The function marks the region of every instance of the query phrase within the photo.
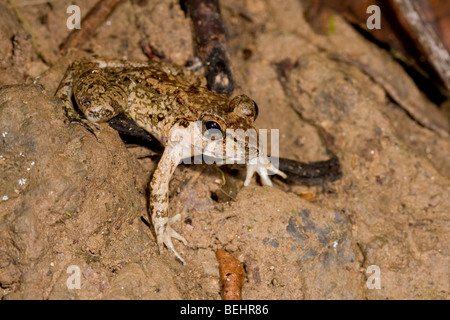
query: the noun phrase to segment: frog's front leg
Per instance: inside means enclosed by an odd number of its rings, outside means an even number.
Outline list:
[[[186,245],[187,243],[184,238],[172,229],[171,224],[179,220],[180,216],[179,214],[169,219],[168,214],[169,198],[169,182],[177,166],[182,158],[182,148],[178,145],[173,146],[166,146],[162,157],[157,166],[150,184],[150,212],[157,239],[160,254],[163,249],[163,245],[167,246],[184,265],[184,261],[174,248],[171,238],[177,239],[181,241]]]
[[[75,72],[75,68],[74,64],[71,64],[66,71],[66,72],[56,91],[55,96],[61,99],[63,103],[63,106],[66,117],[69,122],[81,122],[81,119],[79,115],[76,111],[73,105],[71,100],[73,92],[73,84]]]

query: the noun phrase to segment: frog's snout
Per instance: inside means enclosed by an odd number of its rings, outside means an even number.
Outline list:
[[[257,105],[252,99],[245,95],[239,95],[230,100],[230,106],[232,109],[233,114],[237,115],[238,117],[251,119],[252,121],[256,120],[258,113],[258,107]]]

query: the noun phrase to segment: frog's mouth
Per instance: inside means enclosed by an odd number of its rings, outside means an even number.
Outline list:
[[[226,130],[225,135],[218,138],[216,137],[217,140],[204,139],[205,144],[204,144],[202,152],[203,157],[208,159],[207,163],[213,161],[209,159],[214,159],[214,162],[219,164],[247,164],[258,157],[259,152],[258,151],[256,131],[248,133],[243,130]]]
[[[259,154],[257,142],[258,142],[258,136],[255,129],[244,130],[240,129],[227,129],[224,133],[211,124],[209,130],[205,130],[205,122],[197,121],[192,123],[187,127],[179,126],[175,126],[171,131],[169,140],[171,144],[181,145],[183,150],[183,158],[197,157],[194,163],[219,164],[246,164],[250,163],[258,158]],[[199,157],[202,158],[200,162]]]

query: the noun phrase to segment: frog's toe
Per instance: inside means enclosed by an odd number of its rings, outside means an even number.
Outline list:
[[[186,239],[179,234],[179,233],[172,229],[171,225],[181,219],[181,215],[178,214],[169,219],[165,218],[161,218],[157,219],[156,225],[156,229],[159,230],[157,238],[158,246],[161,253],[164,245],[173,252],[176,257],[185,265],[185,262],[178,253],[175,249],[171,239],[174,238],[180,241],[185,245],[187,245]]]
[[[269,177],[268,171],[266,167],[263,165],[258,165],[256,169],[264,185],[270,186],[274,186],[273,185]]]
[[[181,214],[177,214],[172,217],[168,219],[168,224],[171,225],[181,220]]]
[[[256,171],[257,167],[258,166],[254,165],[249,164],[247,165],[246,178],[244,182],[244,186],[248,186],[250,183],[251,179]]]
[[[170,227],[172,224],[180,220],[182,215],[178,214],[169,219],[168,224],[168,229],[171,238],[174,238],[182,242],[183,242],[184,245],[187,245],[187,243],[186,239]]]
[[[273,164],[269,162],[269,163],[265,165],[259,162],[256,164],[248,164],[247,167],[247,173],[246,178],[244,184],[244,186],[248,186],[250,183],[251,179],[255,172],[257,172],[261,178],[263,183],[268,186],[272,186],[273,185],[269,177],[269,171],[280,176],[284,178],[287,178],[286,174],[278,169]]]
[[[186,264],[184,260],[178,253],[175,249],[172,242],[172,237],[181,241],[186,245],[187,241],[180,235],[175,231],[168,225],[167,224],[166,231],[163,236],[163,242],[166,247],[170,249],[177,258],[184,264]]]
[[[287,176],[284,172],[280,170],[271,163],[270,162],[270,166],[267,169],[272,172],[272,173],[280,176],[285,179],[287,178]]]
[[[89,120],[83,119],[71,119],[70,122],[70,124],[77,124],[82,126],[95,136],[97,137],[95,130],[99,130],[100,128],[98,125],[98,124],[87,121]]]

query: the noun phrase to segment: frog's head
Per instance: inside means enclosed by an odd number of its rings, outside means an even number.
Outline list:
[[[186,141],[190,142],[184,145],[184,151],[188,155],[194,156],[203,155],[203,160],[208,163],[216,162],[217,163],[237,163],[242,164],[258,157],[258,137],[253,125],[258,113],[258,109],[256,103],[246,95],[239,95],[230,100],[224,99],[223,103],[226,104],[209,110],[207,109],[201,114],[198,120],[191,122],[181,133],[184,137],[188,131],[190,134],[181,140]],[[177,129],[181,129],[179,125]]]

